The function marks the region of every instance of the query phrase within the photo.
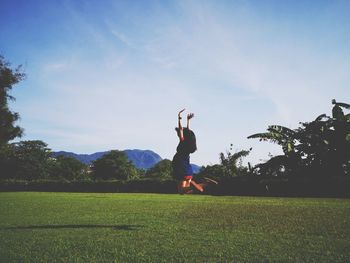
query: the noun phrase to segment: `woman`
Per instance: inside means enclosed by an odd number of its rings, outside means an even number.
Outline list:
[[[186,109],[182,109],[178,114],[178,127],[175,129],[179,138],[179,143],[177,147],[177,151],[173,158],[172,164],[173,166],[174,177],[178,180],[178,192],[181,194],[188,194],[194,192],[190,189],[191,183],[198,191],[202,192],[204,191],[203,187],[192,180],[193,178],[193,172],[192,168],[190,164],[190,154],[197,150],[196,144],[196,140],[194,132],[190,130],[190,121],[194,116],[193,112],[187,115],[187,127],[183,128],[181,124],[181,113]]]

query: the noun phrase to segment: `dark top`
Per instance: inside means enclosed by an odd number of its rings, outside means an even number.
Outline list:
[[[182,180],[184,176],[192,176],[193,174],[192,166],[190,164],[190,154],[186,149],[185,141],[181,140],[178,145],[177,147],[177,151],[173,158],[172,162],[174,178]]]

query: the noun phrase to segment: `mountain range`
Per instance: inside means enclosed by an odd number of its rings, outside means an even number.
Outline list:
[[[158,154],[150,150],[141,150],[137,149],[129,150],[129,149],[123,151],[127,156],[130,161],[139,169],[148,169],[152,167],[162,160],[163,160]],[[104,155],[108,153],[109,151],[98,152],[90,154],[77,154],[73,152],[59,151],[53,153],[53,158],[61,155],[74,158],[85,164],[90,165],[92,164],[92,162],[100,158]],[[191,163],[194,173],[198,173],[200,169],[200,166]]]

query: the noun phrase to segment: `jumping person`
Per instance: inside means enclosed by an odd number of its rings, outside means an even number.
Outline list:
[[[193,181],[193,172],[192,168],[190,164],[190,154],[197,150],[195,134],[190,128],[190,121],[194,116],[193,112],[187,115],[187,127],[183,128],[181,122],[181,113],[186,109],[182,109],[178,114],[178,125],[175,129],[180,140],[176,150],[176,153],[173,158],[172,164],[173,168],[174,176],[179,182],[177,187],[180,194],[189,194],[193,192],[190,186],[192,185],[200,192],[204,192],[203,186]]]

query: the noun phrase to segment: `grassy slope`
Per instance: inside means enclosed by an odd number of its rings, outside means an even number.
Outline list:
[[[350,259],[350,200],[324,199],[303,199],[191,196],[142,194],[91,194],[69,193],[0,193],[0,262],[24,261],[41,262],[63,261],[78,262],[94,261],[103,262],[243,262],[345,262]]]

